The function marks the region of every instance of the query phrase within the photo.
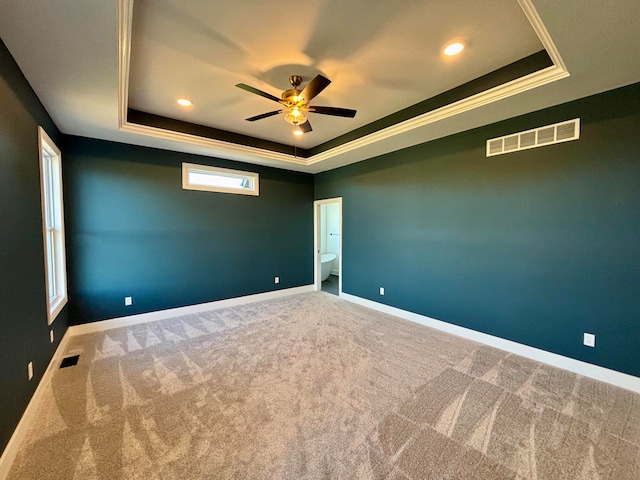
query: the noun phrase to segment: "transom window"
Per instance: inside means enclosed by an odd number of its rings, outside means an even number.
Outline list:
[[[195,164],[182,163],[182,173],[183,189],[208,191],[224,193],[232,193],[257,196],[259,193],[259,177],[257,173],[240,171]]]
[[[39,127],[40,164],[43,229],[47,298],[48,302],[48,323],[52,324],[55,319],[67,302],[67,293],[66,270],[63,202],[61,152],[41,127]]]

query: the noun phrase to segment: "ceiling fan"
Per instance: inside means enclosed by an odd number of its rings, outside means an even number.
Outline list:
[[[237,84],[236,87],[272,100],[281,104],[283,108],[245,119],[251,122],[283,113],[286,121],[294,126],[294,134],[301,135],[313,130],[307,118],[309,113],[316,113],[320,114],[353,118],[356,114],[356,110],[323,106],[313,106],[308,103],[332,82],[322,75],[316,75],[300,92],[298,88],[304,79],[298,75],[290,75],[289,81],[293,88],[283,91],[280,98],[258,89],[242,83]]]

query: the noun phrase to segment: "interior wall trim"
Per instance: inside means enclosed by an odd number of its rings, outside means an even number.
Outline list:
[[[314,291],[314,285],[307,285],[245,296],[181,307],[133,315],[68,327],[68,332],[69,336],[76,336],[145,323],[186,315],[204,312],[215,309],[226,308],[250,303],[278,298],[295,294],[311,292]]]
[[[340,298],[351,302],[360,305],[442,331],[496,348],[537,361],[590,378],[602,381],[640,394],[640,378],[610,369],[588,363],[498,337],[455,325],[439,320],[345,293],[340,293]]]
[[[338,292],[342,292],[343,277],[342,273],[343,239],[343,197],[334,197],[326,199],[315,200],[313,206],[314,211],[313,215],[314,231],[314,248],[313,252],[314,260],[314,290],[321,290],[322,285],[321,272],[321,206],[329,204],[337,203],[339,211],[339,225],[340,233],[338,251],[338,265],[337,269],[338,281]]]
[[[69,329],[67,329],[54,354],[22,416],[7,445],[0,459],[0,480],[5,480],[8,474],[30,425],[38,412],[38,406],[46,388],[50,383],[53,371],[57,369],[60,363],[70,337]]]
[[[192,145],[221,150],[240,155],[234,155],[232,159],[241,159],[251,157],[253,163],[257,163],[269,166],[274,166],[273,162],[265,162],[266,159],[301,165],[308,165],[307,159],[287,154],[250,146],[242,145],[175,131],[139,124],[131,123],[126,120],[126,112],[125,114],[125,120],[120,122],[120,130],[125,132],[185,143]]]
[[[552,60],[554,65],[472,96],[391,126],[303,159],[294,155],[275,152],[265,149],[237,144],[128,122],[127,114],[128,110],[129,72],[131,46],[133,11],[133,0],[118,0],[119,102],[119,129],[125,132],[193,145],[212,149],[210,154],[229,159],[283,168],[310,166],[333,158],[430,124],[538,87],[564,78],[570,75],[548,31],[544,25],[531,0],[517,0],[535,32]]]
[[[119,127],[121,130],[127,122],[129,87],[129,73],[131,46],[133,7],[133,0],[118,0],[118,7],[117,18],[118,26],[118,73],[119,77],[118,86],[118,109]]]

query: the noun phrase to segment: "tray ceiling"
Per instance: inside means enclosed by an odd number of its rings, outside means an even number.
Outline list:
[[[517,1],[493,0],[443,0],[424,2],[372,2],[368,0],[330,0],[307,2],[297,7],[289,1],[281,1],[135,0],[133,14],[129,85],[129,107],[141,111],[286,144],[296,143],[299,147],[310,148],[519,60],[544,48]],[[293,137],[291,127],[280,115],[255,122],[247,122],[244,118],[279,109],[274,102],[238,89],[235,84],[242,82],[278,96],[289,87],[288,76],[300,74],[306,82],[320,73],[333,81],[312,103],[358,110],[354,120],[310,114],[313,131],[298,138]],[[459,56],[449,58],[442,53],[443,46],[454,40],[464,40],[469,46]],[[190,98],[195,104],[187,109],[176,105],[176,98]]]
[[[640,63],[632,61],[640,47],[637,25],[640,20],[640,2],[629,0],[611,2],[558,2],[554,0],[510,0],[385,2],[322,0],[297,4],[288,2],[176,0],[118,0],[114,2],[87,2],[83,0],[2,0],[0,35],[52,118],[64,133],[256,163],[309,172],[318,172],[631,83],[640,81]],[[314,131],[297,140],[291,135],[291,127],[278,116],[252,123],[243,119],[278,108],[275,103],[233,87],[243,82],[279,96],[290,74],[301,74],[307,81],[319,72],[334,82],[317,97],[315,104],[358,109],[355,119],[310,115]],[[547,51],[554,65],[460,100],[416,113],[411,117],[394,114],[415,104],[422,105],[488,73],[543,49]],[[310,149],[307,158],[275,149],[167,128],[174,121],[230,133],[242,138]],[[165,127],[137,124],[128,120],[129,108],[165,119]],[[468,47],[459,57],[444,58],[440,50],[449,40],[466,40]],[[195,104],[186,111],[175,104],[176,97],[189,97]]]

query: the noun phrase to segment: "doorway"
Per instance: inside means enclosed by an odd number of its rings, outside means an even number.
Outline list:
[[[342,197],[314,201],[314,289],[338,295],[342,292]]]

